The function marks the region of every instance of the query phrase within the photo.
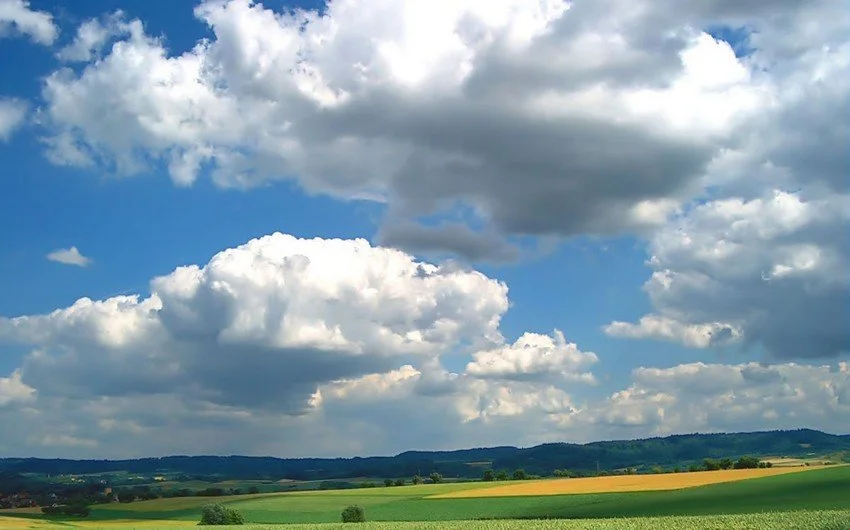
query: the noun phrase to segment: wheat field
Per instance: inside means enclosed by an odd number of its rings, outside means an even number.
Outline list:
[[[706,485],[801,472],[812,469],[811,467],[784,467],[778,468],[711,471],[642,475],[622,475],[599,477],[536,480],[513,483],[501,486],[465,490],[433,495],[427,498],[464,498],[553,495],[674,490]]]

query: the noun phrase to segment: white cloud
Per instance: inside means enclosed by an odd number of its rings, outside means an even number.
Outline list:
[[[575,343],[567,343],[562,332],[556,329],[552,337],[533,333],[526,333],[519,337],[514,344],[474,353],[472,362],[467,365],[466,372],[472,376],[481,378],[524,379],[536,379],[557,376],[594,382],[592,374],[580,372],[599,360],[594,353],[581,351]]]
[[[803,194],[778,191],[749,201],[736,198],[714,200],[692,208],[676,223],[658,232],[652,239],[650,265],[655,271],[644,287],[658,313],[642,317],[637,325],[616,321],[604,328],[612,336],[674,340],[693,347],[707,347],[739,339],[764,346],[772,354],[779,357],[828,357],[847,351],[850,338],[846,324],[850,315],[846,301],[850,295],[850,255],[842,235],[850,226],[850,196],[833,194],[807,200]]]
[[[20,371],[16,371],[9,377],[0,377],[0,407],[13,403],[27,401],[33,398],[35,394],[35,390],[22,382]]]
[[[299,414],[310,408],[310,397],[320,383],[384,370],[401,361],[500,344],[499,321],[508,306],[506,286],[478,272],[446,264],[440,266],[417,262],[401,251],[372,247],[364,240],[306,240],[276,233],[218,253],[203,267],[189,266],[152,280],[150,297],[120,296],[96,302],[83,297],[71,306],[48,314],[0,320],[0,337],[39,347],[24,360],[23,380],[54,395],[82,397],[97,395],[120,396],[162,391],[184,384],[190,398],[223,406],[252,406]]]
[[[0,141],[5,141],[9,139],[14,131],[23,123],[26,117],[28,105],[24,102],[20,100],[11,98],[4,98],[0,97]]]
[[[676,341],[693,348],[704,348],[714,345],[725,343],[740,337],[741,331],[729,324],[716,322],[704,324],[685,324],[673,319],[652,315],[648,315],[641,318],[638,324],[616,321],[604,327],[604,331],[608,334],[615,337],[645,339],[658,339]]]
[[[465,203],[493,230],[517,234],[613,233],[659,226],[686,199],[716,152],[737,128],[771,104],[775,88],[768,76],[759,76],[725,44],[694,28],[730,20],[761,23],[762,8],[725,13],[701,7],[688,10],[661,2],[600,1],[592,5],[511,0],[440,3],[424,9],[417,1],[362,3],[349,0],[336,0],[322,17],[313,12],[279,13],[246,0],[201,2],[194,14],[211,28],[215,37],[178,56],[170,56],[159,40],[146,35],[138,22],[127,23],[129,33],[107,55],[78,72],[63,69],[48,77],[44,89],[46,120],[53,133],[48,156],[57,162],[115,165],[118,174],[137,173],[152,162],[166,165],[175,183],[188,186],[207,171],[220,186],[249,187],[276,179],[295,178],[305,189],[347,198],[370,196],[389,201],[391,220],[401,222]],[[451,252],[463,251],[451,233],[428,233],[427,246],[435,247],[442,236]],[[104,104],[114,110],[106,115],[98,110]],[[477,244],[475,252],[493,253]]]
[[[0,38],[9,36],[18,33],[26,34],[35,42],[45,45],[52,45],[59,32],[53,21],[52,15],[43,11],[33,11],[28,1],[24,0],[0,0]]]
[[[92,263],[92,259],[81,254],[77,247],[73,246],[66,249],[60,249],[50,252],[47,256],[48,260],[68,265],[72,265],[82,267],[86,267]]]
[[[699,432],[735,432],[768,429],[791,429],[803,426],[830,431],[850,419],[850,375],[846,363],[830,366],[799,365],[794,363],[767,365],[748,363],[733,365],[694,363],[665,369],[639,368],[634,371],[632,386],[585,410],[583,421],[595,424],[598,430],[614,436],[630,436],[634,433],[662,435],[672,433]]]
[[[140,22],[125,23],[123,12],[119,10],[101,20],[95,19],[90,19],[82,23],[78,28],[74,40],[69,44],[57,52],[57,58],[63,61],[89,61],[100,56],[101,51],[108,42],[115,37],[129,34],[134,31],[141,31]],[[139,26],[134,28],[131,26]]]

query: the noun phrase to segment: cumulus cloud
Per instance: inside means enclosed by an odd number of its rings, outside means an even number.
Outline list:
[[[466,372],[473,376],[482,378],[529,379],[546,378],[550,376],[556,376],[594,381],[592,374],[580,372],[599,360],[593,352],[582,352],[575,343],[567,343],[561,330],[555,330],[552,337],[533,333],[526,333],[519,337],[514,344],[474,353],[472,362],[467,365]]]
[[[694,207],[678,223],[658,232],[652,239],[650,265],[655,271],[644,287],[659,314],[645,316],[636,324],[613,322],[604,329],[609,335],[636,338],[657,338],[677,341],[692,347],[706,347],[738,340],[765,347],[774,357],[830,357],[847,351],[850,340],[850,309],[847,304],[850,294],[850,254],[844,235],[850,227],[850,196],[830,195],[820,199],[806,199],[802,194],[776,191],[769,195],[747,201],[735,198],[716,200]]]
[[[24,0],[0,0],[0,38],[10,36],[17,33],[28,35],[34,42],[45,45],[52,45],[58,34],[58,29],[53,22],[52,15],[46,12],[32,10],[28,1]]]
[[[218,253],[204,266],[186,266],[151,281],[149,296],[120,296],[102,300],[80,299],[71,306],[47,314],[0,318],[0,339],[32,346],[19,369],[0,381],[0,421],[14,421],[18,427],[0,437],[5,452],[82,457],[121,457],[179,453],[278,454],[286,456],[388,454],[411,448],[448,448],[639,436],[678,432],[811,426],[826,429],[850,418],[850,373],[845,362],[832,367],[790,364],[694,364],[634,370],[630,386],[599,400],[581,390],[597,379],[589,371],[598,357],[569,342],[559,330],[549,335],[527,332],[510,344],[502,337],[498,323],[508,307],[507,286],[471,269],[419,262],[401,251],[371,246],[366,240],[309,240],[276,233]],[[465,354],[470,360],[462,371],[448,370],[443,363]]]
[[[109,165],[119,174],[139,172],[152,162],[166,165],[175,183],[188,186],[207,171],[220,186],[250,187],[275,179],[294,178],[307,190],[345,197],[370,197],[389,202],[393,222],[441,212],[460,203],[472,207],[484,225],[503,233],[571,235],[587,232],[607,234],[656,227],[675,211],[735,127],[763,110],[773,89],[769,80],[754,75],[727,44],[699,30],[714,22],[760,22],[765,8],[681,8],[662,2],[530,3],[516,0],[444,3],[426,7],[415,1],[364,4],[348,0],[332,1],[322,15],[309,11],[280,13],[248,0],[207,0],[194,11],[215,35],[182,55],[169,55],[161,41],[146,34],[140,23],[128,23],[128,32],[103,58],[78,71],[60,70],[48,77],[44,89],[46,123],[52,131],[49,157],[63,163]],[[387,227],[388,239],[487,258],[502,257],[506,248],[484,240],[468,247],[459,243],[457,232],[409,230]],[[100,105],[109,105],[113,113],[99,113]],[[797,8],[783,5],[783,16]]]
[[[139,20],[129,23],[124,20],[124,13],[119,10],[101,20],[95,19],[90,19],[84,22],[78,27],[74,40],[57,52],[57,58],[63,61],[90,61],[99,56],[107,43],[115,37],[128,34],[133,30],[131,25],[140,25]],[[135,31],[141,31],[140,27]]]
[[[400,251],[374,247],[364,240],[304,240],[276,233],[216,254],[205,266],[180,267],[169,275],[152,279],[150,297],[120,296],[98,301],[82,298],[71,306],[48,314],[0,319],[0,336],[39,348],[24,360],[23,380],[51,394],[80,397],[96,395],[123,396],[185,386],[187,395],[219,405],[253,405],[298,414],[308,409],[311,394],[321,382],[389,369],[401,360],[502,343],[498,322],[508,306],[506,286],[475,271],[417,262]]]
[[[82,267],[86,267],[92,263],[92,259],[81,254],[77,247],[73,246],[66,249],[60,249],[50,252],[47,256],[48,260],[68,265],[72,265]]]
[[[0,141],[5,141],[9,139],[14,131],[23,123],[26,117],[28,104],[18,99],[0,97]]]
[[[609,398],[586,409],[582,421],[595,423],[598,429],[614,436],[628,436],[636,432],[661,435],[676,432],[734,432],[761,429],[794,429],[803,425],[829,431],[850,416],[850,372],[846,363],[830,366],[799,365],[794,363],[767,365],[748,363],[734,365],[694,363],[664,369],[638,368],[632,374],[633,384],[625,390],[612,394]]]

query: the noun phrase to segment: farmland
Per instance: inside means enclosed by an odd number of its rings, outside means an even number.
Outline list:
[[[370,521],[395,522],[373,527],[384,529],[407,529],[453,528],[474,530],[496,528],[553,528],[552,523],[525,521],[520,524],[506,519],[579,519],[583,521],[559,521],[557,528],[820,528],[813,521],[830,521],[850,517],[850,466],[831,467],[668,491],[626,492],[468,498],[440,498],[453,493],[481,491],[483,483],[427,485],[351,490],[323,491],[229,497],[226,502],[243,513],[248,522],[254,524],[296,523],[309,524],[337,522],[342,508],[353,503],[363,506]],[[100,528],[165,527],[177,524],[193,525],[198,519],[200,507],[211,499],[181,498],[95,506],[89,520],[63,520],[61,524]],[[13,518],[0,519],[1,528],[57,528],[52,523],[32,514],[18,514]],[[494,483],[485,485],[495,491],[504,485]],[[622,526],[628,518],[636,518],[634,524]],[[643,475],[643,480],[658,480],[654,475]],[[448,525],[443,521],[469,521]],[[712,472],[682,474],[688,476]]]
[[[357,524],[358,530],[574,530],[783,530],[844,530],[850,527],[850,511],[823,511],[818,512],[768,513],[737,515],[691,517],[687,516],[609,519],[561,520],[533,520],[519,521],[507,520],[485,521],[416,522],[378,522]],[[179,526],[162,522],[142,522],[134,521],[103,523],[87,522],[60,526],[48,523],[37,523],[21,518],[4,527],[13,530],[23,529],[44,530],[64,528],[86,528],[94,530],[173,530]],[[286,530],[347,530],[351,525],[330,524],[298,524],[285,526]],[[240,528],[247,530],[278,530],[282,527],[271,525],[248,525]]]
[[[764,469],[748,469],[686,473],[646,475],[625,475],[585,478],[528,481],[495,487],[488,487],[477,489],[466,489],[438,495],[434,498],[463,498],[554,495],[672,490],[726,482],[780,475],[808,470],[809,468],[800,466]]]

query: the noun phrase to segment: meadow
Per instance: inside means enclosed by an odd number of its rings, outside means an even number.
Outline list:
[[[287,527],[294,529],[332,529],[336,526],[309,526],[321,523],[337,523],[341,509],[353,503],[364,506],[368,521],[386,521],[357,526],[362,529],[412,530],[438,528],[481,530],[508,528],[536,529],[561,528],[569,529],[670,528],[685,530],[692,528],[797,528],[850,529],[850,466],[837,466],[792,473],[665,491],[655,491],[495,497],[443,498],[448,493],[481,491],[483,485],[494,490],[505,486],[501,483],[479,483],[424,485],[352,490],[321,491],[232,497],[221,499],[242,512],[251,525],[291,523],[308,525]],[[213,499],[191,497],[95,506],[89,520],[46,521],[35,515],[20,514],[13,518],[0,518],[0,528],[53,528],[73,526],[92,528],[172,528],[176,525],[194,525],[198,519],[200,507]],[[659,480],[656,475],[643,475],[644,480]],[[548,518],[558,521],[532,521]]]

